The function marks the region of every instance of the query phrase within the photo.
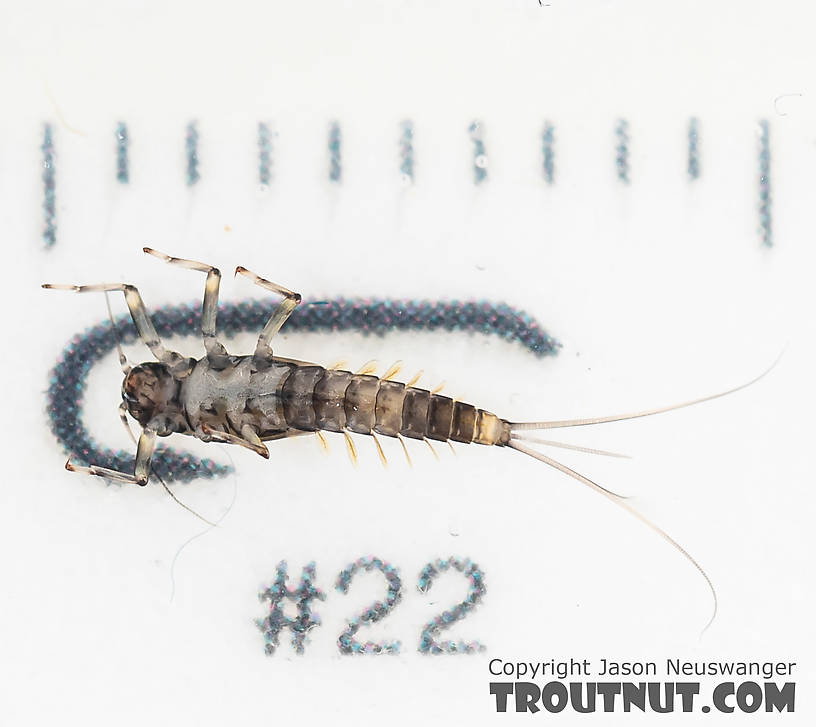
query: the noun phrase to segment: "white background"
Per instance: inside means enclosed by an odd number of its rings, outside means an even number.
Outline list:
[[[446,3],[229,3],[6,3],[0,19],[0,220],[7,262],[3,292],[3,479],[0,488],[0,722],[17,725],[61,724],[386,723],[488,723],[499,719],[488,691],[488,660],[610,659],[797,661],[798,709],[785,723],[810,725],[814,717],[812,416],[814,220],[811,200],[816,183],[816,60],[809,3],[492,2]],[[360,467],[353,469],[337,436],[327,458],[311,438],[274,444],[271,460],[213,445],[194,449],[235,465],[235,477],[175,487],[187,504],[222,524],[204,534],[204,525],[173,503],[159,486],[122,488],[68,473],[43,413],[47,373],[70,336],[105,317],[102,297],[44,292],[40,282],[133,281],[150,306],[199,298],[202,276],[162,266],[139,252],[144,244],[230,269],[240,263],[313,299],[344,295],[505,300],[528,311],[565,344],[558,358],[537,360],[519,347],[467,335],[281,336],[276,352],[321,363],[406,360],[407,376],[424,367],[425,382],[511,419],[586,417],[667,404],[741,384],[766,368],[787,344],[783,360],[761,383],[723,400],[663,416],[563,434],[571,441],[629,452],[631,462],[564,454],[563,461],[625,494],[698,557],[718,588],[721,613],[700,641],[712,604],[704,581],[681,556],[625,512],[538,462],[503,449],[440,447],[438,464],[424,446],[413,446],[410,470],[395,442],[385,442],[392,466],[382,471],[372,443],[359,438]],[[265,614],[255,595],[285,557],[294,577],[311,558],[328,601],[315,605],[324,620],[300,659],[288,647],[268,659],[252,620]],[[486,656],[422,657],[415,650],[422,624],[465,595],[462,577],[444,576],[426,596],[415,591],[415,577],[427,560],[451,554],[471,557],[484,568],[489,589],[482,608],[453,631],[488,644]],[[331,587],[340,568],[370,552],[400,567],[406,596],[393,615],[362,637],[402,639],[400,657],[341,657],[334,644],[346,618],[385,591],[381,577],[361,575],[345,597]],[[97,438],[110,446],[129,446],[116,415],[120,374],[112,356],[93,371],[85,418]],[[772,123],[774,249],[761,249],[757,229],[757,124],[761,117]],[[44,120],[55,125],[58,244],[43,250],[39,145]],[[256,123],[261,119],[276,128],[273,185],[257,189]],[[406,190],[398,178],[398,122],[415,122],[416,185]],[[490,179],[474,188],[467,125],[476,117],[484,121]],[[632,185],[615,180],[613,127],[618,116],[630,119]],[[199,120],[201,182],[190,190],[184,184],[184,126]],[[332,118],[343,125],[343,184],[327,183],[326,131]],[[556,185],[541,181],[539,135],[545,117],[556,125]],[[131,185],[115,182],[114,127],[121,118],[130,128]],[[702,177],[691,185],[685,176],[686,122],[700,117]],[[581,718],[568,711],[548,721],[645,725],[652,716],[615,714]],[[224,300],[263,294],[226,276]],[[707,715],[708,722],[764,724],[772,718],[760,712],[750,717]],[[254,345],[248,335],[229,344],[241,353]],[[695,716],[674,714],[665,722],[691,724]],[[192,338],[179,346],[200,356]]]

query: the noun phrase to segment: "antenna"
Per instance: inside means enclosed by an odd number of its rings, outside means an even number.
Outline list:
[[[105,299],[110,322],[114,333],[121,368],[125,374],[129,373],[132,368],[128,362],[121,345],[121,339],[113,316],[108,293],[109,292],[105,291]]]

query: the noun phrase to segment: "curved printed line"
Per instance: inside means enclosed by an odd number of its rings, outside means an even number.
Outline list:
[[[286,331],[344,331],[353,330],[380,335],[393,331],[462,331],[492,335],[519,343],[536,356],[555,355],[560,346],[531,316],[503,303],[467,301],[434,302],[380,299],[347,299],[339,298],[297,308],[286,323]],[[63,449],[79,464],[92,464],[129,473],[134,469],[134,453],[121,450],[114,451],[97,443],[82,423],[82,409],[88,374],[95,363],[115,349],[116,341],[110,322],[106,320],[73,337],[62,353],[51,372],[47,394],[47,410],[51,429]],[[183,481],[226,476],[233,468],[170,448],[158,448],[153,458],[152,470],[167,481]],[[226,303],[218,308],[218,329],[228,336],[247,331],[259,332],[276,306],[274,302],[253,301]],[[152,315],[153,323],[161,336],[200,334],[201,304],[196,302],[157,309]],[[117,318],[116,325],[123,342],[130,343],[138,339],[129,315]]]

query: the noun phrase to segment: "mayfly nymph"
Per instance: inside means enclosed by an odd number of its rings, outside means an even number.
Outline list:
[[[385,457],[377,435],[398,438],[408,458],[405,439],[509,447],[535,458],[590,487],[644,522],[683,554],[703,575],[717,600],[711,581],[699,565],[674,539],[628,504],[625,499],[525,443],[565,448],[593,454],[614,454],[529,436],[531,431],[606,423],[662,413],[721,397],[748,386],[760,377],[733,389],[679,404],[622,415],[557,421],[514,422],[472,405],[440,394],[439,389],[429,390],[416,387],[419,374],[405,384],[393,380],[402,366],[397,363],[379,378],[368,364],[354,374],[337,366],[327,367],[274,355],[270,342],[302,300],[301,296],[240,266],[234,271],[283,299],[261,330],[253,355],[231,355],[217,337],[216,322],[221,274],[217,268],[195,261],[172,257],[146,247],[143,251],[173,265],[206,273],[201,322],[201,331],[206,355],[199,360],[165,349],[136,287],[128,284],[66,285],[43,284],[43,288],[85,292],[122,292],[139,336],[157,360],[131,367],[119,347],[120,364],[125,375],[119,414],[129,432],[128,414],[141,425],[133,474],[100,466],[77,466],[68,461],[65,468],[123,483],[146,485],[151,475],[151,462],[157,438],[181,433],[204,441],[240,445],[268,459],[267,442],[309,434],[342,433],[352,458],[356,460],[356,449],[349,432],[371,436],[383,462]]]
[[[489,412],[414,385],[418,377],[405,384],[391,380],[401,368],[396,363],[382,378],[373,375],[369,364],[355,373],[335,367],[325,368],[308,362],[275,356],[269,343],[301,301],[301,296],[238,266],[235,272],[284,298],[262,330],[253,355],[231,356],[216,336],[216,317],[221,274],[218,269],[198,262],[171,257],[145,247],[145,251],[170,263],[207,273],[202,316],[202,332],[206,356],[196,360],[165,349],[136,288],[127,284],[68,286],[45,284],[44,288],[91,292],[122,291],[140,338],[157,359],[131,367],[120,353],[124,376],[120,414],[125,422],[127,413],[143,427],[138,442],[135,470],[132,474],[93,465],[84,468],[70,464],[70,469],[126,483],[146,485],[150,476],[150,463],[157,438],[182,433],[199,439],[241,445],[268,459],[267,441],[323,431],[342,433],[354,453],[354,445],[348,433],[393,437],[506,446],[511,441],[511,424]]]

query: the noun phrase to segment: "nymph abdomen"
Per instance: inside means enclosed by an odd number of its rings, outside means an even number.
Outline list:
[[[415,439],[451,440],[464,443],[505,444],[509,435],[509,427],[495,415],[462,402],[428,391],[366,374],[355,374],[341,370],[328,370],[318,366],[297,366],[287,378],[281,392],[287,426],[306,431],[322,430],[338,432],[345,430],[356,433],[369,435],[373,433],[394,437],[399,435]]]

